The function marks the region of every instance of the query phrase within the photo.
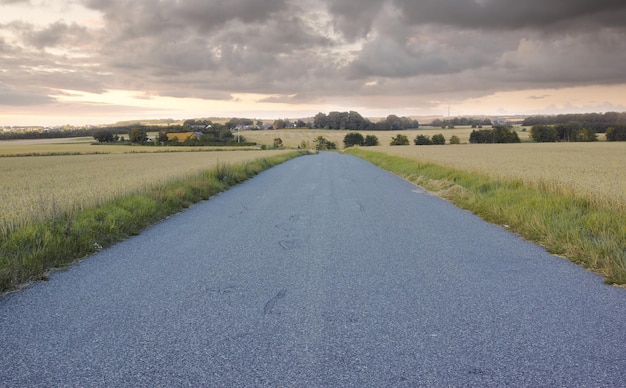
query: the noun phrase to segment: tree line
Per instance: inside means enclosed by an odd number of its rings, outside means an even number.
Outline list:
[[[536,116],[530,116],[524,119],[522,126],[548,125],[574,125],[591,130],[597,133],[605,133],[608,128],[626,125],[626,112],[619,113],[617,112],[608,112],[604,113],[565,114],[545,116],[540,115]]]
[[[452,128],[456,126],[470,126],[473,128],[482,128],[482,126],[492,126],[492,121],[488,118],[480,119],[461,117],[453,117],[455,118],[440,120],[442,119],[436,119],[431,122],[430,126],[436,127],[447,128]]]
[[[321,112],[314,116],[313,128],[318,129],[349,130],[396,130],[415,129],[419,128],[419,121],[404,117],[399,117],[395,115],[389,115],[383,120],[377,122],[373,122],[354,111],[344,112],[333,111],[327,114]]]

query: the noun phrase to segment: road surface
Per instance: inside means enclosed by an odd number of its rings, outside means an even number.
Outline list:
[[[360,159],[333,152],[291,160],[153,227],[27,289],[0,299],[0,386],[165,386],[522,386],[623,386],[626,382],[626,290],[603,285],[602,279],[450,204]]]

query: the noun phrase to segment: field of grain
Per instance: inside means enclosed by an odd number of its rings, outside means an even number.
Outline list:
[[[422,128],[424,129],[399,131],[356,131],[334,130],[300,129],[267,130],[261,131],[247,131],[242,133],[245,137],[247,141],[250,141],[271,146],[275,138],[281,138],[285,147],[290,147],[294,148],[301,144],[303,141],[307,141],[312,148],[313,140],[319,136],[323,136],[327,139],[336,143],[338,149],[343,149],[343,140],[346,134],[352,132],[360,132],[363,136],[372,135],[377,136],[381,145],[388,145],[397,134],[402,134],[408,137],[409,141],[413,144],[413,140],[420,134],[430,136],[441,133],[446,138],[446,142],[449,142],[450,137],[454,135],[458,137],[462,143],[469,143],[469,137],[473,129],[469,127],[461,127],[450,129],[446,129],[427,127]],[[529,140],[529,131],[522,131],[522,127],[516,127],[519,136],[522,141]]]
[[[597,143],[539,143],[436,146],[385,146],[366,148],[373,150],[425,162],[431,162],[445,166],[483,174],[493,177],[509,179],[519,179],[528,184],[546,187],[553,191],[571,193],[589,199],[596,204],[626,211],[626,142],[599,142]]]
[[[41,220],[68,211],[101,204],[114,198],[139,191],[181,177],[210,169],[219,164],[233,164],[276,155],[287,151],[274,150],[270,151],[185,152],[90,155],[7,157],[0,158],[0,192],[2,196],[0,203],[0,232],[25,223]]]
[[[51,139],[16,140],[0,141],[0,157],[4,156],[27,155],[45,155],[53,153],[58,154],[92,154],[96,153],[107,154],[170,152],[209,151],[255,149],[259,149],[255,147],[204,147],[192,146],[188,147],[184,146],[169,147],[151,146],[107,144],[94,144],[94,139],[90,137],[79,137],[75,138]],[[149,134],[151,138],[156,134]]]

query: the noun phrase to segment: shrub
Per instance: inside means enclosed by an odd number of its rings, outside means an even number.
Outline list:
[[[379,141],[376,135],[367,135],[364,140],[364,146],[375,146],[379,145]]]
[[[437,145],[444,145],[445,143],[445,137],[442,135],[444,134],[437,134],[432,136],[432,144]]]
[[[349,133],[345,136],[343,141],[346,148],[351,147],[357,145],[362,146],[360,145],[364,145],[365,140],[363,136],[360,133],[356,132],[353,132]]]
[[[326,139],[322,136],[318,136],[314,141],[315,145],[315,149],[319,151],[336,149],[336,147],[335,143],[330,141]]]
[[[404,135],[400,134],[396,135],[398,136],[392,137],[392,141],[390,143],[391,146],[402,145],[409,145],[409,141],[407,137]]]
[[[273,148],[282,148],[283,146],[283,142],[281,138],[275,138],[273,142]]]
[[[417,135],[417,136],[414,140],[415,145],[429,145],[433,144],[433,143],[430,138],[430,137],[420,134],[421,135]]]
[[[450,140],[450,144],[460,144],[460,138],[458,136],[454,135],[452,136],[451,136]]]

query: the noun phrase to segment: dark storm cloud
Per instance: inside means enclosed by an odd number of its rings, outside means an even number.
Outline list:
[[[371,0],[353,1],[355,0],[326,0],[328,10],[333,17],[333,26],[337,31],[341,31],[348,40],[353,40],[359,37],[365,36],[371,31],[372,25],[384,3],[383,1]]]
[[[0,25],[0,52],[11,54],[0,56],[0,74],[5,80],[5,97],[22,88],[33,94],[61,88],[100,93],[109,89],[131,90],[162,96],[230,99],[232,93],[255,93],[273,95],[266,102],[318,102],[330,99],[383,96],[396,103],[394,96],[412,96],[428,105],[429,95],[480,96],[498,91],[600,84],[626,83],[626,74],[622,69],[626,57],[626,3],[622,0],[526,0],[382,0],[84,0],[83,4],[101,14],[102,19],[90,25],[59,20],[43,26],[24,21]],[[1,5],[16,1],[0,0]]]
[[[523,1],[515,0],[450,0],[446,1],[430,0],[417,1],[409,0],[393,0],[402,11],[404,17],[410,24],[442,24],[465,28],[499,29],[542,28],[573,22],[585,21],[585,23],[606,21],[608,15],[618,13],[623,16],[626,12],[626,3],[622,0],[527,0]]]

